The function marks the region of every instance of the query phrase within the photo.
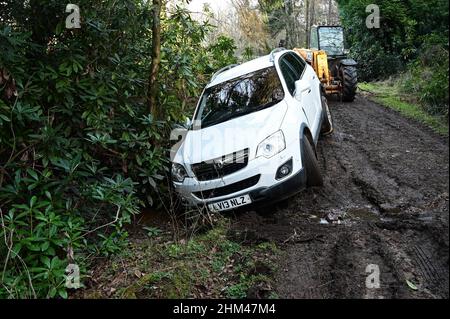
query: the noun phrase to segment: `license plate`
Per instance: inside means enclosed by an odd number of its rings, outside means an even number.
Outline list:
[[[211,204],[208,205],[208,207],[211,211],[215,212],[228,210],[236,208],[242,206],[250,204],[252,202],[250,196],[248,195],[243,195],[238,197]]]

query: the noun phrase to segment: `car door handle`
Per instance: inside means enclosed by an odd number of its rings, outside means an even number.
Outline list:
[[[301,93],[306,93],[307,94],[311,93],[311,87],[309,86],[304,88],[301,90]]]

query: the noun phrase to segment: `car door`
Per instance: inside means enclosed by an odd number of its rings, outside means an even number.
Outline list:
[[[307,65],[305,71],[301,80],[308,83],[307,97],[302,96],[302,107],[304,108],[307,115],[311,131],[314,137],[317,137],[320,130],[321,119],[322,113],[321,100],[320,83],[314,70],[311,66]]]
[[[280,58],[279,65],[289,91],[293,98],[299,103],[299,107],[303,110],[307,118],[309,127],[314,135],[316,133],[319,120],[318,114],[317,102],[315,97],[317,93],[317,89],[314,84],[314,79],[316,78],[314,70],[302,59],[295,53],[290,52]]]

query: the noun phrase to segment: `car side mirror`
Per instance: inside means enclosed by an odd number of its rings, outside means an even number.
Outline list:
[[[294,95],[297,100],[300,102],[304,93],[309,93],[311,89],[311,88],[310,84],[306,81],[302,80],[299,80],[295,82],[295,91]]]
[[[192,123],[191,119],[187,118],[186,118],[183,124],[183,126],[184,128],[189,129],[191,127]]]
[[[177,131],[186,131],[190,128],[192,123],[190,119],[186,118],[188,119],[183,120],[185,121],[180,123],[175,123],[172,128]]]

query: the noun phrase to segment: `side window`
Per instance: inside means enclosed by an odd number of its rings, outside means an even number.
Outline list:
[[[286,59],[289,64],[290,64],[293,70],[296,74],[296,80],[299,80],[301,77],[305,68],[306,63],[298,55],[294,53],[291,53],[286,56]]]
[[[295,88],[295,82],[299,80],[301,77],[305,68],[306,63],[295,53],[288,53],[281,58],[279,64],[280,62],[280,68],[287,85],[289,92],[293,95]]]
[[[318,29],[313,27],[311,30],[310,37],[310,48],[313,49],[319,49]]]
[[[280,60],[279,64],[283,77],[284,78],[288,89],[291,95],[293,95],[295,88],[296,77],[297,75],[292,69],[292,68],[284,57]]]

